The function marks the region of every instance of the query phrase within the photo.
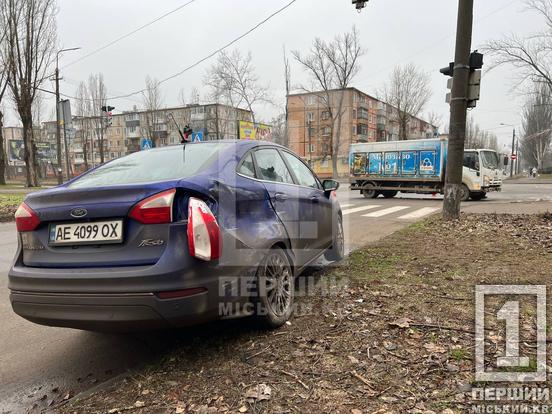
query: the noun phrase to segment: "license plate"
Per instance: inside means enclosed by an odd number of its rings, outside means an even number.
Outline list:
[[[82,244],[94,244],[121,243],[123,234],[123,220],[116,220],[114,221],[90,222],[81,223],[55,224],[50,226],[49,233],[49,245],[55,245]]]

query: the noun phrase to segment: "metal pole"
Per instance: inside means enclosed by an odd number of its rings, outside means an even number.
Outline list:
[[[58,184],[62,184],[63,180],[62,171],[62,161],[61,141],[60,120],[60,116],[59,105],[60,101],[59,80],[59,67],[58,63],[59,51],[56,55],[55,83],[56,101],[56,134],[57,156],[57,164],[56,173],[58,177]]]
[[[516,174],[519,174],[520,172],[520,161],[519,144],[519,137],[516,141]]]
[[[71,172],[69,158],[69,149],[68,145],[67,134],[65,118],[65,110],[64,108],[63,119],[63,138],[65,150],[65,154],[66,174],[67,179],[68,181],[71,177]]]
[[[513,157],[515,148],[515,126],[513,130],[512,143],[511,150],[510,175],[511,179],[513,177],[513,173],[514,169],[513,170],[514,161]]]
[[[463,189],[462,184],[462,170],[466,127],[468,87],[470,70],[469,61],[472,37],[473,17],[473,0],[459,0],[457,26],[453,80],[453,84],[451,92],[450,113],[450,134],[446,164],[445,191],[445,196],[443,204],[443,219],[448,220],[457,220],[460,215],[460,206]]]
[[[309,120],[308,123],[308,144],[309,162],[309,166],[313,167],[312,166],[312,159],[311,142],[311,138],[312,140],[311,133],[311,127],[312,121]]]

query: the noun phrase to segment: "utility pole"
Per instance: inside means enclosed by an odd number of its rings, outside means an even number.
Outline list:
[[[510,174],[510,178],[512,178],[513,177],[514,165],[515,160],[512,158],[514,158],[515,148],[515,140],[516,136],[515,131],[515,126],[513,130],[512,140],[511,153]]]
[[[60,79],[59,74],[59,56],[62,52],[69,51],[79,50],[81,47],[77,47],[73,48],[68,48],[59,50],[56,54],[56,60],[55,79],[56,91],[55,89],[56,97],[56,135],[57,157],[57,166],[58,184],[62,184],[63,180],[62,171],[61,140],[60,117],[60,112],[59,108],[60,102],[60,94],[59,83]],[[69,177],[69,172],[67,172],[67,180]],[[69,167],[67,164],[67,171],[69,171]],[[68,151],[67,146],[64,150]]]
[[[443,204],[443,219],[448,220],[455,220],[459,218],[462,189],[462,175],[468,99],[470,70],[470,56],[473,22],[473,0],[459,0],[453,80],[450,105],[451,109],[450,116],[450,135],[448,145],[445,182],[445,196]]]
[[[312,154],[311,147],[312,149],[311,140],[312,142],[311,129],[312,121],[310,120],[307,122],[308,126],[308,145],[309,161],[309,165],[312,169]]]
[[[58,183],[60,186],[63,182],[62,167],[61,159],[62,159],[61,143],[60,112],[59,104],[60,105],[59,77],[58,58],[56,55],[55,83],[56,103],[56,136],[57,158],[57,165],[56,172],[58,179]]]

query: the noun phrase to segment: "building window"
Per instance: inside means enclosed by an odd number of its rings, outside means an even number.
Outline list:
[[[367,109],[363,108],[358,108],[358,119],[364,119],[368,120],[369,114]]]
[[[310,149],[308,145],[307,146],[307,152],[312,153],[314,153],[316,150],[315,144],[310,144]]]
[[[307,122],[311,122],[314,121],[314,112],[307,112]]]
[[[352,127],[352,134],[353,136],[357,134],[357,128],[354,124]]]
[[[322,135],[325,136],[329,136],[331,133],[331,128],[329,127],[324,127],[322,130]]]
[[[322,111],[321,114],[321,118],[322,120],[326,120],[330,119],[330,111]]]
[[[307,98],[307,105],[315,105],[317,102],[317,97],[313,95],[309,95]]]
[[[368,126],[364,124],[358,124],[357,129],[357,133],[360,135],[368,135]]]
[[[327,159],[326,159],[322,161],[321,160],[320,166],[323,168],[327,168],[329,165],[329,163]]]

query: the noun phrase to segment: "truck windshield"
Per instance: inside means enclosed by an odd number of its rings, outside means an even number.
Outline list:
[[[493,169],[497,169],[498,167],[498,156],[496,152],[492,151],[481,151],[480,153],[482,164],[484,168]]]

